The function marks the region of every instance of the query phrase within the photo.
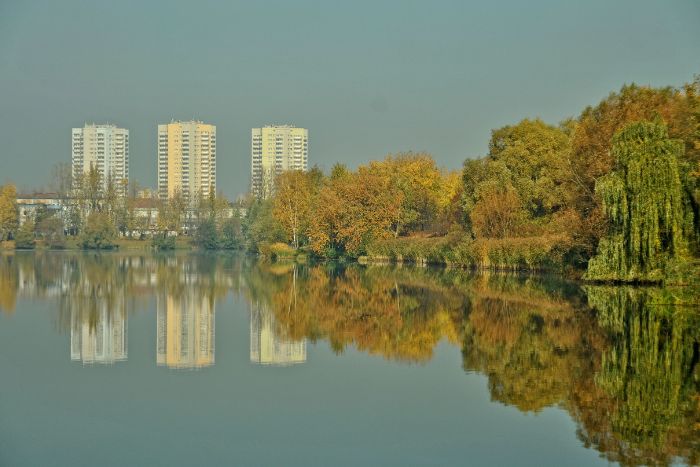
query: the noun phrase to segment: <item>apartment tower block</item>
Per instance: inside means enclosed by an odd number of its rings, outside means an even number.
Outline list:
[[[102,187],[105,191],[111,181],[118,194],[125,195],[128,186],[129,174],[129,130],[109,124],[87,124],[82,128],[72,128],[72,172],[74,189],[83,175],[88,173],[92,167],[96,168],[100,176]]]
[[[208,197],[210,192],[216,192],[216,126],[198,121],[174,121],[168,124],[158,125],[158,196],[162,199],[171,198],[176,192],[180,192],[189,202],[193,202],[199,197]]]
[[[251,188],[256,197],[263,198],[270,197],[274,189],[274,178],[280,173],[287,170],[308,170],[308,129],[299,128],[289,125],[282,126],[268,126],[252,129],[251,148],[252,159],[251,170]]]

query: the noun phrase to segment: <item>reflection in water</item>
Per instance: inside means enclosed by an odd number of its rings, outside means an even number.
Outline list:
[[[84,364],[98,363],[103,364],[110,364],[127,359],[127,319],[123,301],[109,304],[106,300],[96,300],[94,320],[84,319],[77,307],[72,310],[71,317],[71,360],[80,361]]]
[[[157,365],[180,369],[195,368],[203,368],[214,364],[215,309],[214,303],[201,296],[190,286],[182,289],[176,294],[162,293],[158,295],[157,304]]]
[[[586,446],[597,450],[607,459],[625,464],[700,463],[700,311],[697,306],[673,306],[685,291],[621,287],[585,287],[541,277],[490,274],[476,275],[463,271],[420,268],[303,266],[255,263],[240,258],[197,255],[98,255],[29,253],[0,255],[0,309],[11,313],[22,298],[59,299],[58,328],[71,334],[71,357],[86,362],[111,362],[126,358],[127,314],[134,312],[136,301],[148,308],[155,296],[157,363],[173,368],[198,368],[214,364],[215,303],[229,292],[245,297],[250,305],[250,360],[257,363],[283,365],[306,361],[306,341],[326,340],[338,355],[349,347],[394,361],[423,364],[430,360],[439,341],[447,342],[461,349],[463,370],[485,375],[492,400],[530,413],[555,406],[567,411],[577,425],[576,437]]]
[[[285,366],[306,362],[306,343],[304,339],[294,340],[283,337],[276,328],[276,321],[272,312],[266,305],[256,303],[251,305],[250,338],[250,362],[266,365]]]
[[[590,287],[587,291],[590,304],[597,310],[600,327],[611,337],[611,344],[602,353],[600,368],[595,377],[595,384],[604,395],[598,402],[607,408],[606,416],[596,421],[595,429],[585,433],[584,440],[593,444],[599,443],[610,459],[624,463],[671,463],[676,457],[696,466],[700,460],[700,364],[700,314],[697,309],[674,306],[676,291],[651,288],[613,287]],[[607,436],[601,436],[601,427]]]

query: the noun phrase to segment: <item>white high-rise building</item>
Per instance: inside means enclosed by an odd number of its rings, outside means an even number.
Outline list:
[[[198,121],[190,121],[184,122],[174,121],[168,124],[158,125],[158,194],[161,199],[171,198],[178,191],[187,199],[194,202],[199,196],[208,198],[210,191],[216,192],[216,126]]]
[[[91,167],[95,167],[100,175],[103,189],[106,189],[111,179],[118,193],[122,195],[126,194],[129,178],[129,130],[109,124],[87,124],[82,128],[72,128],[72,172],[74,183],[80,176],[89,172]]]
[[[251,168],[251,190],[257,197],[268,198],[274,190],[274,178],[280,173],[287,170],[308,170],[308,130],[288,125],[268,126],[252,129],[251,148],[252,159]]]

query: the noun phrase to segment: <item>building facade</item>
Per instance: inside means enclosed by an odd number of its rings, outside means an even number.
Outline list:
[[[193,202],[199,197],[208,197],[211,191],[216,192],[216,126],[198,121],[174,121],[168,124],[158,125],[158,195],[160,199],[167,199],[172,197],[179,191],[188,201]]]
[[[260,128],[253,128],[251,138],[251,190],[258,198],[268,198],[274,190],[274,178],[280,173],[287,170],[308,170],[308,148],[309,142],[307,129],[286,125],[280,126],[267,126]]]
[[[32,194],[18,194],[16,200],[18,211],[19,225],[21,226],[29,220],[36,222],[39,211],[45,209],[48,214],[56,216],[65,222],[66,218],[66,212],[72,201],[55,193],[34,193]]]
[[[100,175],[103,190],[106,190],[109,183],[113,183],[118,194],[125,195],[128,187],[129,175],[129,130],[109,124],[87,124],[82,128],[72,128],[72,172],[74,187],[75,189],[82,176],[90,171],[91,167],[95,167]]]

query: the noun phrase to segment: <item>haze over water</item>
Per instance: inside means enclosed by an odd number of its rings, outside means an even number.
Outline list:
[[[463,271],[405,267],[315,266],[257,262],[242,256],[186,254],[156,255],[135,253],[93,254],[44,252],[0,254],[0,465],[463,465],[467,464],[584,465],[617,461],[629,464],[682,462],[696,464],[700,459],[700,336],[697,309],[673,309],[664,298],[672,290],[590,287],[544,277],[493,274],[477,275]]]

